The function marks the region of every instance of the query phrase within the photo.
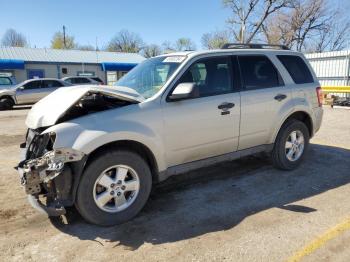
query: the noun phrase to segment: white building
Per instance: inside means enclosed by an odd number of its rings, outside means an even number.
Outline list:
[[[0,75],[5,75],[14,76],[17,82],[21,82],[25,80],[37,77],[40,78],[46,77],[51,78],[62,78],[68,76],[93,76],[100,77],[105,83],[112,84],[136,65],[146,59],[139,54],[131,53],[105,52],[103,51],[89,51],[36,48],[8,47],[0,47]]]
[[[350,51],[348,50],[346,51],[337,51],[318,53],[313,53],[305,55],[309,61],[313,68],[320,82],[322,87],[339,87],[341,90],[341,87],[345,88],[350,85]],[[350,96],[350,94],[342,93],[341,96]]]

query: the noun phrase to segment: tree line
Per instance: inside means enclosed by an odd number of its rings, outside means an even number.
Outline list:
[[[345,11],[334,7],[334,1],[329,0],[221,0],[223,7],[231,11],[226,21],[226,28],[203,34],[201,40],[202,48],[211,49],[221,48],[227,42],[245,43],[255,42],[284,45],[293,50],[311,52],[335,51],[346,48],[349,40],[350,20]],[[151,57],[165,53],[196,49],[196,45],[190,38],[182,37],[173,42],[165,41],[161,44],[146,44],[138,34],[125,29],[118,32],[102,49],[107,51],[140,53],[146,57]],[[50,48],[59,49],[96,50],[99,48],[91,45],[81,45],[77,43],[72,35],[65,35],[61,32],[57,32],[53,35]],[[28,46],[28,41],[24,35],[12,29],[7,29],[0,43],[4,46]]]
[[[192,40],[184,37],[180,38],[173,43],[166,41],[161,45],[153,44],[146,44],[138,34],[125,29],[120,31],[110,40],[106,46],[101,49],[105,51],[135,53],[140,53],[146,57],[151,57],[170,52],[190,50],[195,50],[196,46]],[[66,34],[66,35],[59,31],[53,35],[50,47],[54,49],[70,49],[90,51],[100,50],[97,46],[87,45],[81,45],[76,42],[74,36]],[[28,47],[29,45],[27,39],[23,34],[18,32],[13,29],[8,29],[4,34],[1,41],[1,46],[24,47]]]

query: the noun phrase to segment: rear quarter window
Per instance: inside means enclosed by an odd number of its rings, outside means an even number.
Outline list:
[[[313,83],[314,81],[313,77],[308,67],[302,58],[298,56],[288,55],[278,55],[277,57],[286,69],[292,78],[295,83],[298,84]]]
[[[90,78],[100,83],[104,83],[103,82],[100,78],[96,77],[94,77]]]

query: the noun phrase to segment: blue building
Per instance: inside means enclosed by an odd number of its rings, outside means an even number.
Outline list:
[[[139,54],[133,53],[106,52],[104,51],[92,51],[70,50],[38,48],[6,47],[0,47],[0,75],[14,76],[17,82],[21,82],[28,79],[48,77],[49,78],[61,78],[69,76],[93,76],[100,77],[105,83],[112,84],[116,81],[136,65],[146,59]]]

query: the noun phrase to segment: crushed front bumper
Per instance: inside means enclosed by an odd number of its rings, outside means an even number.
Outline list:
[[[64,214],[65,210],[63,206],[60,202],[59,193],[53,182],[57,176],[61,175],[63,176],[67,175],[67,170],[71,170],[66,165],[67,163],[81,160],[85,155],[85,154],[77,150],[65,148],[57,149],[47,152],[43,156],[33,159],[25,159],[27,154],[27,147],[21,149],[21,157],[23,160],[19,164],[17,168],[20,178],[20,182],[28,196],[29,203],[36,209],[43,213],[47,214],[49,216],[58,216]],[[46,198],[46,205],[40,200],[39,196]]]

